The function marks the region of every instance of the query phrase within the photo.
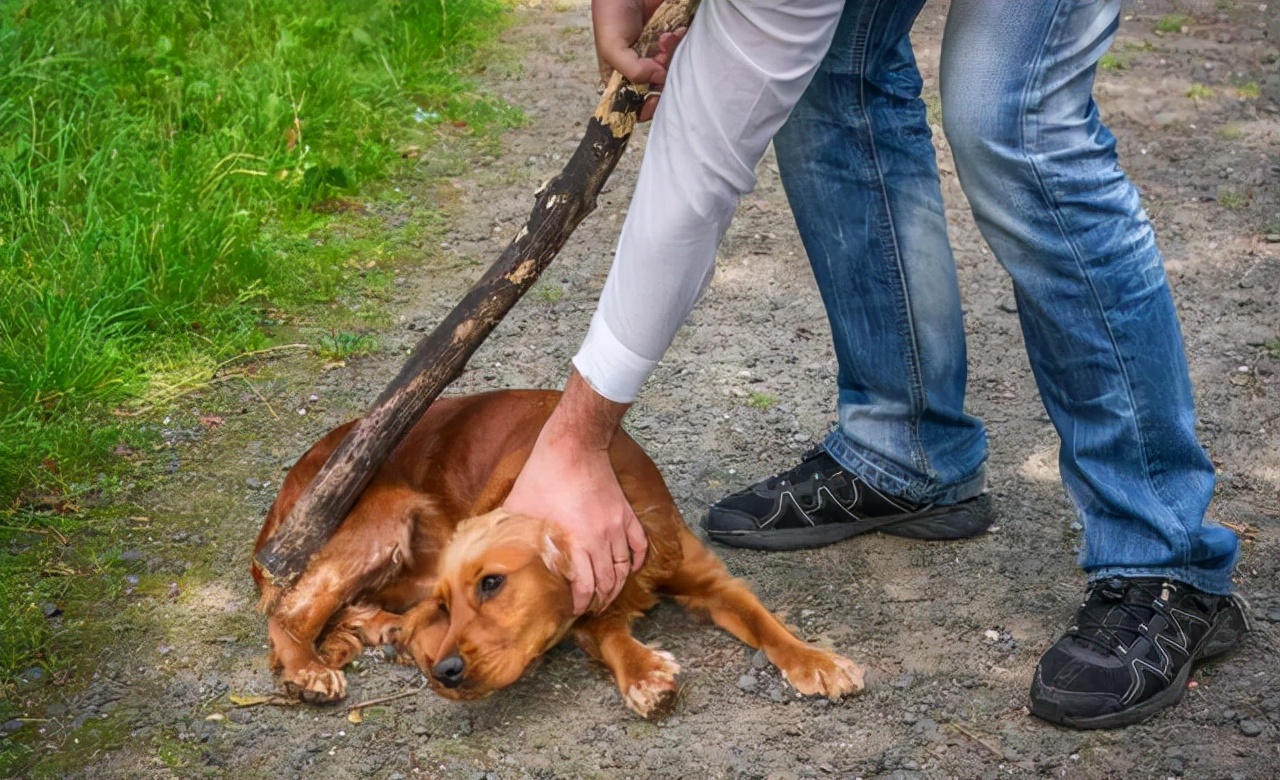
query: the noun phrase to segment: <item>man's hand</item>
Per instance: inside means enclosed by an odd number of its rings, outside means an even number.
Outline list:
[[[642,567],[647,551],[647,538],[618,482],[607,451],[627,406],[599,397],[575,371],[571,374],[561,401],[544,427],[527,462],[504,504],[506,511],[547,519],[560,525],[568,536],[575,614],[601,610],[616,598],[630,572]]]
[[[685,34],[684,29],[660,35],[656,50],[643,57],[631,48],[638,39],[645,24],[664,0],[592,0],[592,14],[595,40],[602,81],[607,82],[615,69],[633,83],[648,85],[651,91],[638,119],[643,122],[652,118],[666,77],[668,67],[676,47]]]

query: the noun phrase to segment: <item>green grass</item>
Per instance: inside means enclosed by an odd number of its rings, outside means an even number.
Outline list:
[[[478,95],[465,76],[477,68],[476,54],[503,21],[505,0],[351,2],[347,0],[208,2],[200,0],[0,0],[0,313],[0,507],[25,490],[59,489],[98,471],[120,431],[108,413],[149,393],[156,377],[183,362],[214,363],[268,343],[261,323],[265,310],[297,311],[330,300],[371,275],[349,263],[353,250],[376,248],[377,242],[334,239],[333,223],[358,219],[319,208],[335,197],[363,190],[412,164],[400,155],[410,144],[425,149],[442,133],[484,136],[519,119],[503,102]],[[410,241],[406,227],[390,240]]]
[[[774,395],[766,392],[758,391],[752,391],[747,398],[747,404],[753,408],[764,411],[769,409],[777,405],[780,400]]]
[[[1156,23],[1154,28],[1155,32],[1167,34],[1178,33],[1191,24],[1194,20],[1189,15],[1176,13],[1162,16]]]
[[[1243,128],[1235,124],[1228,124],[1221,127],[1218,132],[1219,136],[1224,140],[1231,141],[1239,140],[1245,137],[1246,133]]]
[[[1247,205],[1249,200],[1247,195],[1234,187],[1226,186],[1220,186],[1217,191],[1216,197],[1219,204],[1225,208],[1230,209],[1238,209]]]
[[[364,330],[382,324],[396,265],[440,229],[441,216],[395,192],[387,178],[410,173],[443,137],[452,147],[492,148],[499,130],[517,124],[520,114],[499,99],[479,94],[472,79],[507,16],[508,0],[342,0],[214,2],[200,0],[0,0],[0,695],[8,703],[23,671],[38,667],[52,679],[88,639],[91,618],[70,609],[58,625],[45,616],[42,604],[109,603],[122,578],[118,536],[129,528],[127,518],[104,517],[94,502],[152,478],[158,431],[115,412],[159,411],[240,354],[270,347],[276,330],[304,337],[319,354],[339,360],[377,347]],[[366,213],[354,197],[386,206]],[[412,219],[386,219],[388,209]]]
[[[315,352],[324,359],[331,362],[337,362],[344,361],[350,358],[373,353],[378,348],[378,339],[374,335],[349,331],[331,331],[319,338],[315,346]]]
[[[1208,99],[1212,97],[1214,93],[1211,87],[1202,84],[1193,83],[1188,89],[1185,95],[1193,101],[1197,101]]]
[[[1128,68],[1128,63],[1122,56],[1114,53],[1108,53],[1103,55],[1099,60],[1099,65],[1103,70],[1116,71],[1124,70]]]

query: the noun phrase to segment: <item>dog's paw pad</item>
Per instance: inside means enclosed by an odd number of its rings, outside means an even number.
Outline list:
[[[864,669],[853,661],[831,652],[813,648],[800,662],[782,670],[783,677],[800,693],[806,695],[822,695],[833,700],[861,692],[864,687]]]
[[[676,677],[680,670],[680,666],[671,654],[664,651],[655,651],[653,655],[655,666],[648,673],[631,684],[624,693],[627,705],[640,716],[646,718],[655,717],[668,711],[675,702],[679,687]]]
[[[299,697],[302,701],[317,703],[338,701],[345,698],[346,692],[345,676],[342,672],[316,663],[287,674],[283,682],[285,690],[289,695]]]

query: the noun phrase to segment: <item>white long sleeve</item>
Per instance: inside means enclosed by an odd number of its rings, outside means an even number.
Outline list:
[[[611,269],[587,335],[573,362],[578,371],[598,393],[618,403],[632,402],[713,276],[716,252],[741,197],[755,187],[755,167],[807,86],[830,44],[844,0],[704,0],[686,37],[676,50]]]

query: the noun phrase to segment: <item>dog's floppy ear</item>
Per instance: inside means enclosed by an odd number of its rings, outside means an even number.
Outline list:
[[[544,523],[540,543],[540,557],[545,567],[554,574],[566,580],[572,580],[572,563],[565,549],[567,542],[564,532],[557,524],[548,521]]]

